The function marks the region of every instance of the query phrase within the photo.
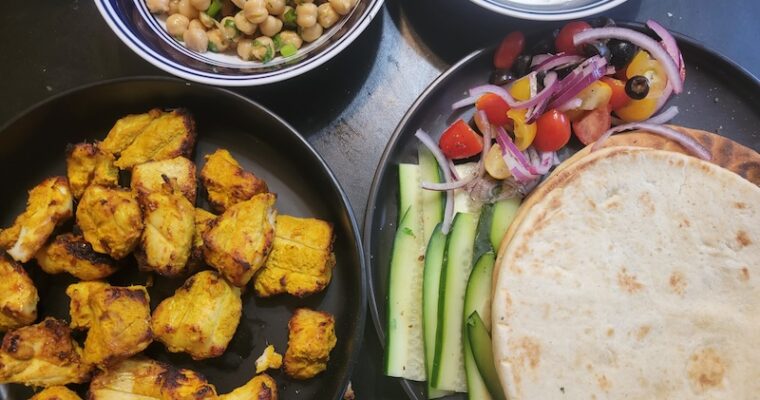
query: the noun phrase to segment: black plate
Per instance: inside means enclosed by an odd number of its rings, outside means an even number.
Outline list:
[[[268,343],[274,344],[278,352],[284,353],[287,345],[287,323],[295,308],[301,305],[335,314],[337,342],[326,371],[313,379],[300,382],[289,379],[282,372],[270,371],[280,387],[281,399],[341,399],[359,351],[365,322],[366,279],[364,262],[357,225],[347,198],[330,169],[310,145],[288,124],[258,104],[229,91],[164,78],[145,78],[113,81],[77,89],[44,102],[28,111],[0,131],[0,225],[9,226],[17,214],[23,210],[28,190],[46,177],[65,174],[64,149],[67,144],[103,138],[116,120],[126,114],[143,112],[153,107],[186,107],[196,118],[198,137],[194,158],[201,166],[204,155],[218,148],[228,148],[242,165],[267,181],[270,190],[278,194],[277,207],[280,212],[289,215],[320,218],[332,222],[336,232],[335,251],[337,262],[331,284],[324,292],[302,300],[287,296],[258,300],[249,289],[243,296],[243,319],[226,353],[221,357],[196,363],[184,354],[168,354],[160,343],[154,343],[145,351],[151,357],[203,373],[220,393],[226,393],[248,381],[255,374],[254,362]],[[27,266],[40,291],[39,315],[68,319],[68,299],[63,290],[75,280],[67,275],[47,276],[31,261]],[[173,293],[183,280],[157,279],[150,292],[152,306]],[[32,391],[19,385],[0,386],[0,399],[24,400],[31,396]],[[118,284],[146,282],[133,266],[108,280]]]
[[[456,119],[462,117],[468,120],[473,110],[451,112],[451,104],[464,97],[468,89],[486,82],[492,69],[493,47],[472,53],[447,70],[429,86],[410,108],[391,137],[378,166],[370,192],[364,224],[364,252],[370,268],[370,301],[372,316],[381,343],[385,343],[387,288],[391,250],[398,217],[398,175],[396,165],[403,162],[417,162],[415,131],[420,128],[435,136]],[[675,34],[687,66],[687,76],[684,92],[670,100],[668,104],[678,106],[681,112],[672,123],[719,133],[754,149],[760,149],[760,138],[757,128],[760,124],[760,81],[744,69],[718,53],[706,48],[691,38]],[[425,384],[399,379],[410,399],[425,400]],[[623,23],[618,25],[644,30],[641,24]]]

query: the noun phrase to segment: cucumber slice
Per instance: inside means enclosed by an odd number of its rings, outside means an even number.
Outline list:
[[[470,343],[468,331],[465,329],[463,332],[463,339],[464,355],[465,369],[467,381],[467,396],[469,400],[492,400],[490,393],[481,376],[473,355]]]
[[[509,199],[502,200],[494,204],[493,216],[491,225],[490,236],[491,243],[494,249],[498,250],[505,235],[509,227],[513,221],[516,215],[522,199],[516,198],[511,198]]]
[[[472,199],[468,191],[461,189],[454,190],[454,212],[459,213],[470,213],[479,214],[483,204]],[[459,164],[455,166],[458,176],[462,177],[474,174],[477,168],[477,163],[471,162],[469,163]]]
[[[399,174],[399,226],[400,226],[403,215],[410,207],[414,206],[416,210],[419,210],[420,202],[420,196],[421,192],[420,187],[420,181],[419,166],[415,164],[399,164],[398,170]]]
[[[473,312],[477,312],[482,318],[488,332],[490,333],[491,327],[491,297],[493,274],[495,259],[494,253],[490,252],[482,255],[478,260],[473,268],[468,281],[464,303],[464,312],[463,316],[466,320]]]
[[[474,243],[478,225],[478,215],[470,213],[458,213],[454,219],[452,230],[448,236],[440,287],[438,314],[439,323],[436,338],[436,351],[432,376],[432,385],[438,389],[465,392],[467,387],[464,368],[462,334],[464,300],[467,282],[472,266]]]
[[[425,255],[425,261],[423,285],[423,324],[426,370],[428,381],[428,398],[431,399],[442,397],[452,393],[450,392],[436,389],[432,387],[430,378],[432,373],[435,355],[436,334],[438,325],[438,314],[439,292],[440,283],[446,245],[446,237],[441,230],[441,224],[438,224],[432,234]]]
[[[421,193],[420,196],[423,226],[423,242],[428,243],[436,226],[441,222],[443,218],[445,201],[443,192],[422,189],[420,188]],[[420,144],[418,146],[419,172],[420,182],[440,183],[442,179],[441,173],[437,162],[431,151],[427,149],[424,145]]]
[[[494,400],[506,400],[505,396],[496,371],[492,350],[492,345],[491,338],[482,320],[476,310],[468,317],[466,326],[465,326],[474,358],[474,359],[484,383]]]

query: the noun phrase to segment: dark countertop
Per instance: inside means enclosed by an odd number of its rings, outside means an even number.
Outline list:
[[[343,184],[361,224],[372,176],[388,137],[411,103],[438,74],[469,52],[497,41],[508,31],[519,29],[529,32],[554,28],[559,24],[527,22],[491,14],[464,0],[386,0],[386,6],[361,37],[338,56],[315,71],[291,81],[260,88],[237,90],[280,114],[305,136],[325,158]],[[47,97],[84,84],[112,78],[141,75],[166,75],[131,52],[108,28],[90,0],[26,0],[0,17],[0,54],[5,54],[0,83],[0,126],[20,112]],[[734,60],[756,76],[760,76],[760,24],[756,23],[760,12],[760,2],[753,0],[712,1],[708,0],[632,0],[606,14],[619,19],[643,21],[652,17],[670,29],[688,35]],[[402,399],[404,395],[398,384],[381,373],[381,350],[369,315],[364,346],[353,380],[358,399]]]

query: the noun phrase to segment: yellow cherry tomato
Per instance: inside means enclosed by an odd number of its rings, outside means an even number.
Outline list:
[[[627,122],[642,121],[648,119],[655,113],[657,104],[659,97],[653,98],[648,96],[641,100],[632,100],[626,105],[614,111],[618,117]]]
[[[612,95],[612,90],[610,86],[601,81],[596,81],[591,84],[582,90],[577,96],[582,102],[579,109],[584,110],[593,110],[597,108],[608,104]]]
[[[517,110],[511,109],[507,112],[507,116],[514,121],[514,126],[515,144],[518,149],[522,151],[528,148],[532,143],[535,138],[537,130],[537,126],[535,122],[528,124],[526,122],[526,117],[527,109],[521,109]]]
[[[509,88],[509,93],[515,100],[522,101],[528,100],[531,96],[530,89],[530,82],[529,75],[526,76],[512,83],[512,84]]]
[[[640,50],[634,57],[629,64],[626,70],[626,75],[629,79],[638,75],[646,77],[649,82],[649,91],[646,97],[640,100],[632,100],[626,105],[614,111],[623,120],[627,122],[640,121],[650,118],[656,111],[657,104],[664,91],[667,84],[667,76],[661,63],[651,58],[649,54],[644,50]]]

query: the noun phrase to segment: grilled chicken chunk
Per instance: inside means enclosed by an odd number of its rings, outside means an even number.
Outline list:
[[[268,192],[267,184],[252,173],[244,170],[227,150],[219,149],[212,154],[206,156],[206,163],[201,171],[201,180],[207,192],[209,202],[214,210],[221,213],[233,205],[250,199],[255,195]]]
[[[194,205],[196,198],[196,189],[197,189],[195,164],[190,160],[184,157],[176,157],[166,160],[149,162],[137,165],[132,169],[131,184],[132,190],[142,198],[153,192],[159,192],[166,191],[170,193],[176,190],[181,191],[190,202]]]
[[[120,154],[126,148],[136,139],[151,122],[163,114],[161,110],[157,109],[153,109],[148,112],[143,114],[136,114],[128,115],[119,119],[108,133],[107,136],[100,146],[103,151],[116,155]]]
[[[44,387],[86,382],[89,378],[93,367],[83,361],[82,350],[72,338],[70,329],[64,321],[51,318],[47,318],[41,322],[35,325],[25,327],[6,333],[0,348],[0,383],[18,383],[30,386],[40,386]]]
[[[70,308],[72,328],[89,328],[84,346],[84,357],[86,362],[105,368],[142,351],[151,343],[153,338],[150,326],[149,296],[144,286],[115,287],[101,282],[82,282],[68,286],[66,293],[71,299]]]
[[[5,249],[10,256],[15,260],[23,263],[29,261],[34,255],[45,243],[57,225],[70,218],[73,212],[73,198],[66,177],[53,177],[45,180],[30,191],[25,211],[15,219],[13,226],[0,232],[0,248]]]
[[[315,376],[326,369],[330,353],[337,341],[334,328],[335,322],[333,316],[326,312],[319,312],[304,308],[298,308],[288,323],[289,332],[288,347],[284,359],[284,372],[293,379],[307,379]]]
[[[170,352],[186,352],[195,360],[217,357],[224,353],[238,326],[242,311],[241,290],[231,285],[215,271],[202,271],[191,277],[170,297],[161,302],[154,311],[152,317],[152,329],[156,340],[164,343]]]
[[[137,246],[143,230],[142,214],[138,203],[133,193],[127,190],[118,188],[109,188],[98,185],[91,185],[85,192],[79,203],[76,214],[76,222],[81,229],[85,240],[92,245],[93,250],[99,253],[107,254],[117,260],[125,257]]]
[[[136,254],[142,269],[156,272],[161,275],[172,277],[180,275],[187,271],[187,262],[190,256],[195,230],[195,207],[179,192],[168,193],[160,192],[155,192],[147,195],[142,202],[144,214],[144,230],[142,236],[140,250]]]
[[[0,257],[0,331],[5,331],[31,324],[36,320],[37,314],[37,304],[39,299],[37,290],[32,281],[22,266],[3,254]]]
[[[204,242],[203,241],[203,235],[210,230],[217,216],[201,208],[196,208],[194,216],[195,224],[195,232],[193,238],[193,243],[190,260],[187,262],[189,263],[188,270],[198,270],[204,264],[203,253]]]
[[[224,277],[233,284],[239,287],[245,286],[250,280],[255,272],[259,270],[265,261],[271,249],[274,233],[274,224],[276,213],[274,206],[277,197],[273,193],[258,194],[249,200],[236,204],[231,207],[215,220],[211,229],[203,235],[205,261],[222,273]]]
[[[220,400],[278,400],[278,391],[276,383],[273,378],[266,374],[262,374],[256,376],[243,386],[240,387],[227,394],[221,395],[217,398]]]
[[[70,233],[66,233],[56,236],[54,240],[41,249],[35,256],[38,264],[44,272],[51,274],[68,273],[81,280],[86,281],[102,279],[111,275],[119,269],[120,265],[117,261],[106,255],[95,252],[90,244],[85,241],[83,236]]]
[[[106,186],[117,186],[119,171],[114,165],[115,158],[112,154],[100,150],[98,143],[80,143],[68,147],[66,160],[67,168],[67,175],[73,196],[78,199],[82,196],[86,188],[91,184],[96,184]]]
[[[273,345],[268,345],[265,349],[260,357],[255,361],[256,373],[260,373],[264,372],[269,369],[279,369],[282,364],[282,355],[276,352]]]
[[[122,149],[115,165],[121,169],[131,169],[136,165],[152,161],[166,160],[180,156],[189,156],[192,151],[195,140],[195,122],[187,111],[178,109],[163,113],[155,119],[151,120],[126,148]],[[109,141],[107,137],[104,143]]]
[[[76,393],[64,386],[52,386],[41,391],[33,396],[28,400],[83,400]]]
[[[275,236],[271,253],[264,266],[254,278],[254,288],[258,296],[267,297],[282,293],[287,293],[299,297],[304,297],[322,291],[330,282],[335,261],[332,251],[333,239],[333,230],[332,225],[322,220],[307,218],[298,218],[279,214],[276,219]]]

